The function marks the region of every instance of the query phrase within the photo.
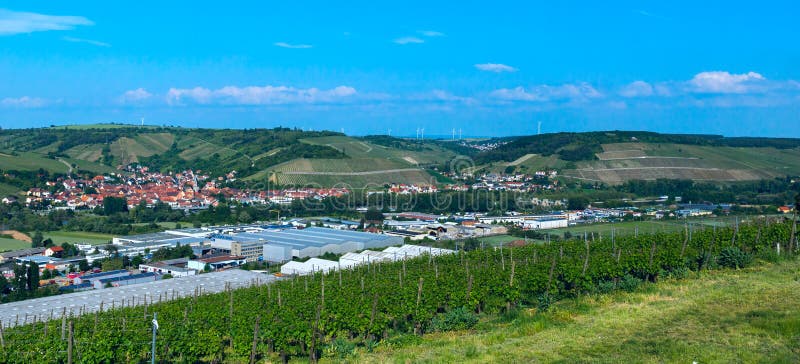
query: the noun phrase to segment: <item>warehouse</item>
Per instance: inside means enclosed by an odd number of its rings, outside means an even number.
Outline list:
[[[281,274],[286,275],[304,275],[311,274],[315,272],[327,272],[335,270],[339,268],[339,262],[315,258],[312,258],[304,262],[291,261],[281,266]]]
[[[94,280],[92,282],[94,289],[101,289],[109,287],[118,287],[136,284],[151,282],[158,280],[158,275],[151,272],[145,272],[147,273],[142,273],[130,275],[105,278]]]
[[[542,217],[538,218],[532,219],[527,219],[523,221],[523,229],[548,229],[563,228],[568,226],[568,221],[566,218],[556,217]]]
[[[303,229],[292,229],[268,230],[226,235],[226,239],[238,241],[265,241],[262,252],[264,260],[272,262],[282,262],[290,260],[294,257],[314,257],[329,253],[339,254],[366,249],[379,248],[403,244],[403,239],[399,237],[377,234],[316,227]]]

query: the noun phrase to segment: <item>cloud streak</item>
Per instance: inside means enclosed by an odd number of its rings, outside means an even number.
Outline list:
[[[437,31],[427,30],[422,30],[418,31],[418,33],[426,37],[440,37],[445,36],[445,34],[441,32]]]
[[[62,40],[69,42],[78,43],[83,43],[92,45],[100,47],[111,47],[111,44],[95,40],[79,38],[67,36],[63,37],[62,36]]]
[[[402,45],[413,44],[421,44],[426,42],[422,39],[417,37],[410,36],[406,36],[408,37],[403,37],[397,38],[393,40],[394,43]]]
[[[171,88],[167,93],[166,100],[169,105],[180,105],[188,103],[201,104],[242,105],[268,105],[334,103],[352,101],[357,94],[356,88],[348,86],[340,86],[326,90],[315,88],[304,89],[284,86],[249,86],[245,87],[227,86],[213,90],[207,88],[199,87],[189,89]]]
[[[557,86],[543,85],[539,85],[527,88],[521,86],[514,88],[505,88],[492,91],[489,95],[492,98],[500,100],[509,101],[543,102],[552,101],[562,101],[566,100],[573,101],[583,101],[600,98],[604,96],[603,94],[588,83],[580,83],[576,84],[566,84]]]
[[[94,22],[82,16],[62,16],[50,15],[28,12],[19,12],[6,9],[0,9],[0,36],[5,36],[19,34],[24,34],[43,31],[71,30],[78,26],[89,26],[94,25]]]
[[[127,91],[119,98],[122,103],[140,103],[149,99],[152,98],[153,95],[144,88],[138,88],[136,89]]]
[[[496,73],[509,72],[516,72],[517,68],[503,64],[491,63],[485,63],[483,64],[475,64],[474,67],[482,71],[492,72]]]
[[[36,97],[23,96],[16,98],[5,98],[0,101],[0,105],[4,107],[19,108],[38,108],[46,106],[48,102],[44,99]]]
[[[313,45],[307,44],[292,44],[284,42],[277,42],[273,44],[273,45],[278,47],[290,49],[308,49],[313,48]]]

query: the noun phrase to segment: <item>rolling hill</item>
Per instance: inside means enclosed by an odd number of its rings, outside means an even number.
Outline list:
[[[719,136],[697,135],[674,135],[639,132],[593,132],[589,133],[560,133],[518,138],[494,150],[478,154],[475,159],[483,170],[495,172],[511,171],[530,172],[542,169],[557,169],[565,176],[580,180],[616,185],[631,180],[684,179],[699,181],[727,182],[748,181],[794,175],[800,175],[800,139],[756,138],[727,138]]]
[[[750,181],[800,174],[800,139],[776,138],[729,138],[712,135],[684,135],[621,131],[575,133],[559,133],[505,138],[497,149],[481,152],[454,142],[431,140],[418,140],[381,136],[352,137],[329,131],[309,132],[286,128],[262,129],[200,129],[103,124],[27,129],[0,129],[0,171],[47,171],[53,174],[75,173],[89,175],[114,172],[131,163],[141,163],[151,168],[167,172],[190,168],[217,176],[236,170],[242,183],[258,186],[267,182],[282,185],[311,185],[325,187],[344,184],[356,188],[396,183],[429,184],[437,179],[425,169],[432,166],[471,165],[473,171],[530,173],[544,169],[556,169],[564,176],[579,180],[613,185],[636,179],[651,180],[662,178],[720,182]]]
[[[368,138],[355,138],[332,132],[308,132],[285,128],[244,130],[232,129],[192,129],[169,127],[141,127],[126,125],[102,124],[29,129],[8,129],[0,131],[0,171],[36,171],[42,169],[54,174],[76,173],[86,175],[116,172],[123,166],[133,163],[140,163],[165,172],[191,168],[217,176],[236,170],[243,181],[257,183],[271,179],[273,183],[325,186],[332,186],[344,182],[355,188],[386,183],[431,183],[432,177],[421,166],[433,164],[444,164],[458,154],[434,141],[408,142],[401,139],[389,138],[396,145],[386,145],[386,138],[378,138],[375,144]]]

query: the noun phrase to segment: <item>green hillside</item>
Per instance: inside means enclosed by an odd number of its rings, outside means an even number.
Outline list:
[[[719,136],[695,135],[676,135],[636,132],[616,132],[566,133],[550,134],[518,138],[494,150],[478,154],[475,159],[480,169],[493,172],[516,171],[529,173],[536,170],[547,169],[560,170],[562,175],[585,181],[615,185],[631,180],[684,179],[699,181],[730,182],[771,179],[788,175],[800,175],[800,139],[754,138],[726,138]]]
[[[800,361],[800,351],[797,346],[800,330],[800,310],[795,309],[800,302],[800,262],[796,260],[737,271],[709,271],[685,280],[668,280],[631,293],[617,292],[610,295],[588,295],[559,302],[546,313],[536,313],[535,309],[523,310],[509,316],[480,322],[473,330],[428,334],[423,337],[406,336],[380,345],[371,352],[361,351],[348,359],[352,362],[509,363],[551,362],[568,363],[754,363],[758,362],[789,363]]]
[[[751,181],[800,174],[800,139],[776,138],[729,138],[711,135],[683,135],[617,131],[577,133],[559,133],[497,139],[504,144],[493,150],[481,152],[453,141],[419,140],[380,136],[352,137],[333,132],[309,132],[286,128],[262,129],[194,129],[171,127],[145,127],[111,124],[100,124],[30,129],[0,129],[0,171],[37,171],[41,169],[54,174],[78,173],[88,175],[114,172],[131,163],[140,163],[165,172],[191,168],[216,176],[235,170],[244,183],[313,184],[327,187],[346,182],[352,186],[382,185],[388,183],[432,183],[431,175],[423,169],[428,167],[472,166],[471,171],[503,173],[514,172],[530,173],[545,169],[556,169],[562,175],[578,180],[616,185],[631,180],[680,179],[719,182]]]

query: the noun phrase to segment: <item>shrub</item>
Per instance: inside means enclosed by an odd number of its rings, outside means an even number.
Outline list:
[[[342,358],[352,355],[355,350],[355,344],[345,339],[341,338],[336,338],[326,347],[324,352],[326,356]]]
[[[619,288],[625,291],[629,292],[633,292],[638,288],[642,281],[639,279],[627,273],[619,282]]]
[[[679,280],[684,279],[688,277],[690,272],[689,268],[688,268],[684,266],[674,268],[672,271],[669,272],[669,276],[675,279]]]
[[[727,247],[721,251],[717,259],[717,262],[720,266],[728,268],[734,268],[736,269],[745,267],[750,264],[752,260],[752,256],[742,251],[737,247]]]
[[[434,331],[438,331],[442,332],[446,331],[461,330],[472,328],[478,321],[478,316],[474,313],[464,307],[460,307],[445,313],[436,315],[431,322],[431,329]]]
[[[596,286],[597,292],[603,294],[609,293],[613,291],[616,287],[615,283],[612,281],[600,281]]]
[[[552,298],[547,292],[543,294],[540,294],[537,298],[537,310],[541,312],[546,312],[550,307],[552,303]]]

